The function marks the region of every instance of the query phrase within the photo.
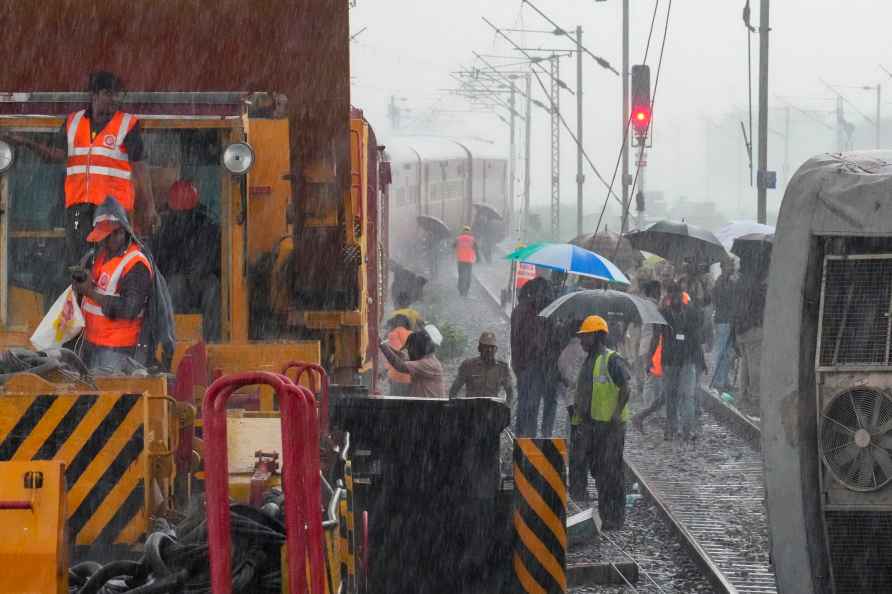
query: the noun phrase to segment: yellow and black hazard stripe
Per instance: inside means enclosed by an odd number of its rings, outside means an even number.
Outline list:
[[[73,395],[10,395],[0,399],[0,460],[63,460],[66,468],[68,527],[73,542],[78,545],[126,543],[134,542],[145,532],[144,437],[144,413],[141,394],[104,393]]]
[[[567,535],[566,529],[567,491],[566,479],[567,453],[566,441],[562,439],[547,439],[517,438],[515,442],[514,461],[515,502],[513,520],[516,538],[513,559],[514,574],[519,592],[543,594],[562,593],[567,592],[566,565]]]
[[[347,581],[348,591],[354,591],[356,575],[356,539],[354,509],[354,485],[352,471],[352,464],[349,460],[345,462],[344,473],[346,496],[346,541],[347,547]]]

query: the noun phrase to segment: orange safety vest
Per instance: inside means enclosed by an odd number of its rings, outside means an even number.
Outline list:
[[[100,205],[108,195],[115,197],[127,212],[133,212],[135,194],[132,179],[132,168],[124,143],[125,138],[138,122],[137,116],[117,111],[107,125],[93,139],[90,123],[84,110],[68,115],[66,125],[68,158],[64,188],[66,208],[79,204],[89,204]]]
[[[397,327],[390,332],[387,339],[389,346],[398,351],[404,347],[408,337],[412,332],[404,327]],[[398,383],[407,384],[411,383],[411,378],[410,374],[400,372],[393,368],[391,364],[385,360],[385,366],[390,380]]]
[[[662,364],[662,360],[663,340],[661,336],[651,360],[651,374],[657,377],[662,377],[663,373]]]
[[[455,254],[458,262],[469,263],[474,264],[476,260],[475,240],[473,236],[469,234],[462,234],[457,237],[455,245]]]
[[[90,298],[85,297],[82,307],[85,319],[85,339],[95,345],[103,347],[133,347],[137,344],[143,321],[142,313],[135,319],[109,319],[103,312],[101,306]],[[148,260],[135,243],[132,244],[119,256],[107,260],[104,249],[96,258],[92,268],[91,275],[99,293],[105,295],[120,296],[117,290],[120,280],[138,263],[143,263],[152,274],[152,269]]]

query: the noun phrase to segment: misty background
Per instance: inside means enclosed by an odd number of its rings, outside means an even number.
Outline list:
[[[742,17],[744,0],[677,0],[672,2],[662,69],[654,100],[652,139],[644,174],[648,216],[665,216],[715,226],[723,221],[756,218],[756,202],[740,122],[749,127],[747,84],[747,32]],[[768,169],[777,172],[777,189],[768,190],[768,222],[773,224],[788,179],[808,157],[831,150],[875,148],[876,85],[881,84],[882,131],[881,147],[892,139],[892,84],[889,42],[892,3],[875,0],[850,0],[846,2],[790,0],[771,3]],[[495,113],[473,113],[467,100],[449,92],[459,85],[449,74],[475,65],[473,53],[525,58],[497,36],[481,17],[502,28],[548,30],[550,25],[520,0],[452,0],[447,3],[428,0],[356,0],[351,12],[351,103],[364,110],[382,143],[397,142],[388,111],[392,99],[401,111],[400,134],[429,134],[478,138],[492,144],[493,152],[508,155],[508,127]],[[587,56],[583,57],[584,147],[597,168],[610,181],[616,164],[622,132],[621,79]],[[583,27],[583,46],[621,69],[621,0],[588,1],[538,0],[533,3],[565,29]],[[549,116],[544,110],[532,108],[531,204],[543,212],[550,199]],[[562,228],[575,227],[576,153],[571,136],[561,133],[561,186]],[[631,1],[630,64],[641,64],[656,0]],[[547,34],[507,33],[523,47],[572,48],[570,39]],[[585,218],[601,209],[608,192],[586,165]],[[649,56],[653,89],[669,1],[660,0]],[[758,69],[758,33],[752,33],[752,88],[753,130],[757,123]],[[561,97],[561,113],[575,133],[577,99],[565,91]],[[572,90],[577,88],[575,56],[561,60],[561,77]],[[752,1],[751,24],[759,26],[759,1]],[[612,210],[608,227],[615,230],[619,225],[619,207]],[[518,181],[523,173],[523,146],[518,142]],[[533,96],[547,104],[547,99],[533,79]],[[629,167],[634,176],[636,157],[633,149]],[[518,119],[518,140],[523,138],[523,123]],[[757,161],[757,138],[753,139],[753,160]],[[613,190],[622,191],[618,175]],[[518,95],[518,109],[525,107]]]

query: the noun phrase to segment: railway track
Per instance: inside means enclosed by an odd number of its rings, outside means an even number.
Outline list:
[[[643,435],[630,428],[627,432],[625,462],[630,479],[637,482],[643,495],[652,502],[717,592],[732,594],[773,594],[777,591],[773,571],[768,562],[767,520],[764,504],[763,472],[760,451],[761,431],[756,423],[709,392],[701,390],[701,402],[704,410],[702,432],[699,440],[692,445],[663,441],[661,431],[652,426],[650,432]],[[474,281],[493,302],[498,303],[498,293],[475,276]],[[506,319],[511,318],[504,308],[498,307]]]
[[[775,577],[768,561],[767,519],[765,514],[762,462],[759,450],[759,428],[752,421],[708,392],[700,391],[704,409],[702,433],[698,441],[691,445],[663,441],[661,430],[643,434],[632,430],[627,433],[625,460],[628,469],[638,482],[643,494],[651,500],[668,520],[718,592],[748,594],[772,594],[776,592]]]

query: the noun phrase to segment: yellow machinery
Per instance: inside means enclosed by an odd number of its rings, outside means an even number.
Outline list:
[[[65,536],[65,467],[61,461],[18,461],[0,464],[0,541],[3,545],[0,549],[0,590],[6,594],[68,594],[68,551]]]

